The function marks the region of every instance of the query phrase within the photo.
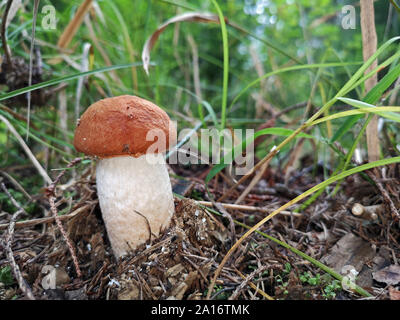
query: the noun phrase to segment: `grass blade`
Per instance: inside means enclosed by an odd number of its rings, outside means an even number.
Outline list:
[[[226,113],[227,101],[228,91],[229,69],[229,52],[228,41],[227,30],[224,16],[216,0],[211,0],[216,9],[218,13],[221,29],[223,45],[223,86],[222,91],[223,91],[222,95],[221,118],[221,124],[220,129],[223,130],[225,126],[226,118]]]
[[[400,157],[393,157],[368,163],[349,170],[343,172],[324,181],[308,190],[279,208],[263,219],[255,225],[248,231],[232,246],[219,265],[209,286],[208,290],[207,299],[209,299],[213,291],[216,280],[222,269],[232,254],[245,239],[249,237],[252,233],[258,229],[265,223],[276,215],[282,211],[312,194],[317,191],[335,182],[353,174],[377,167],[391,164],[400,162]]]
[[[251,143],[257,138],[264,135],[290,136],[295,131],[285,128],[267,128],[258,131],[252,136],[243,141],[239,144],[229,151],[227,153],[233,154],[232,159],[234,159],[237,154],[241,153],[245,149],[247,145]],[[205,184],[209,183],[213,177],[215,177],[217,173],[224,169],[229,164],[224,161],[225,157],[223,157],[220,162],[220,163],[214,166],[213,167],[208,174],[205,180]],[[310,135],[304,133],[300,133],[296,138],[305,138],[314,139],[314,137]]]
[[[51,80],[46,81],[39,83],[30,86],[15,90],[5,94],[0,95],[0,101],[8,99],[22,94],[43,88],[61,83],[62,82],[70,81],[81,77],[90,75],[119,69],[128,68],[134,66],[141,66],[142,63],[137,62],[133,63],[126,64],[116,65],[108,67],[105,67],[85,72],[81,72],[62,77]]]

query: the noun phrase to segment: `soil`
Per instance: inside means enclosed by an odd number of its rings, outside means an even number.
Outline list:
[[[311,187],[323,180],[323,170],[304,170],[293,173],[286,182],[283,174],[270,170],[240,204],[257,208],[252,211],[215,206],[210,210],[198,204],[195,200],[211,200],[202,182],[210,168],[206,166],[194,170],[189,167],[173,167],[172,184],[177,196],[175,200],[176,212],[170,227],[157,239],[152,239],[118,262],[114,257],[106,233],[97,199],[92,167],[72,179],[65,176],[56,188],[56,206],[67,234],[75,250],[82,276],[78,277],[68,245],[51,216],[48,198],[45,192],[34,196],[33,201],[46,213],[45,217],[39,212],[26,216],[17,222],[11,243],[11,251],[24,279],[36,299],[82,300],[87,299],[162,299],[205,299],[216,270],[229,249],[248,229],[242,225],[252,226],[271,212]],[[284,242],[326,265],[342,275],[356,275],[355,282],[375,299],[399,299],[400,271],[397,263],[400,258],[400,224],[393,207],[399,209],[400,179],[399,166],[393,165],[367,173],[372,180],[359,175],[350,177],[342,183],[343,191],[332,198],[322,195],[305,209],[296,212],[297,205],[268,221],[259,230],[271,237]],[[315,299],[366,299],[350,288],[341,289],[337,280],[314,264],[261,234],[253,233],[243,241],[221,270],[211,294],[211,299]],[[5,248],[10,239],[8,229],[12,215],[4,211],[0,216],[0,299],[27,299],[26,294],[14,277],[15,268],[11,265]],[[209,189],[211,197],[217,199],[229,189],[229,174],[220,174],[210,182]],[[375,218],[352,215],[352,207],[357,203],[365,207],[380,207]],[[246,186],[241,186],[223,202],[233,204]],[[4,186],[9,190],[16,187],[4,178]],[[382,186],[386,192],[382,194]]]

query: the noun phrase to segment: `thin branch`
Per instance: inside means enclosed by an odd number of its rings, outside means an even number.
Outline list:
[[[3,183],[1,183],[1,187],[10,199],[15,206],[19,209],[14,213],[9,224],[8,230],[5,239],[6,255],[9,262],[12,268],[15,277],[18,283],[20,288],[25,295],[31,300],[36,300],[29,286],[26,282],[22,275],[18,265],[15,260],[12,249],[12,245],[14,234],[15,224],[18,218],[21,213],[26,213],[24,209],[19,205],[9,192]]]
[[[10,50],[7,44],[6,33],[6,24],[7,19],[13,0],[8,0],[3,17],[1,26],[1,30],[2,44],[5,54],[5,61],[7,65],[8,63],[9,70],[12,70],[12,66],[11,55]]]
[[[0,170],[0,175],[1,175],[7,179],[19,190],[31,201],[33,200],[29,193],[22,187],[20,183],[14,179],[11,175],[4,171]],[[2,179],[3,178],[0,178],[0,182]]]
[[[386,203],[389,205],[392,215],[393,218],[397,218],[397,220],[400,220],[400,215],[396,207],[385,188],[384,188],[382,184],[377,178],[376,174],[374,174],[374,172],[369,170],[370,171],[366,171],[366,172],[368,175],[375,183],[383,197]],[[375,171],[376,173],[376,170],[374,170]]]
[[[67,164],[67,169],[63,170],[50,185],[50,186],[46,188],[46,194],[49,200],[50,206],[51,211],[58,227],[63,237],[66,242],[73,260],[76,271],[78,278],[81,278],[82,274],[79,265],[75,250],[63,226],[60,218],[58,214],[55,202],[56,199],[55,190],[57,184],[64,175],[68,168],[70,168],[81,162],[83,158],[76,158]]]
[[[254,206],[242,205],[226,203],[218,203],[221,205],[226,209],[239,210],[253,212],[267,213],[271,213],[275,209],[268,209],[264,207],[258,207]],[[281,211],[281,214],[287,216],[299,217],[303,217],[303,214],[290,211]],[[206,207],[213,207],[213,203],[208,201],[195,201],[200,205],[202,205]]]
[[[12,195],[11,195],[3,182],[1,182],[1,186],[4,192],[6,193],[10,200],[13,205],[22,213],[26,215],[28,215],[24,208],[18,203]]]
[[[24,141],[18,133],[14,127],[4,116],[0,115],[0,120],[2,120],[6,125],[18,141],[25,152],[33,164],[35,166],[39,173],[48,184],[49,184],[53,183],[51,179],[38,161],[30,150],[26,143]]]
[[[75,250],[66,232],[58,215],[57,209],[55,203],[55,197],[50,195],[49,200],[51,211],[58,227],[63,237],[66,242],[72,257],[76,271],[78,277],[81,278],[82,274],[79,265]]]
[[[256,270],[254,271],[248,276],[246,278],[236,289],[234,293],[229,297],[229,300],[235,300],[239,296],[241,292],[254,277],[259,274],[266,270],[269,267],[265,265],[263,265]]]
[[[16,223],[15,226],[16,229],[30,227],[42,224],[45,224],[54,222],[55,220],[54,216],[50,216],[52,217],[41,218],[22,221]],[[93,205],[97,203],[97,200],[96,202],[89,204],[87,204],[79,208],[68,214],[65,214],[61,216],[59,216],[59,220],[64,221],[64,220],[68,220],[76,216],[82,212],[88,209]],[[0,230],[3,230],[8,228],[9,227],[9,223],[5,223],[7,224],[0,224]]]
[[[40,0],[34,0],[34,9],[33,16],[32,29],[31,42],[30,51],[29,70],[28,86],[29,88],[32,84],[32,80],[33,60],[33,55],[34,45],[36,26],[37,17],[39,4]],[[30,121],[31,98],[31,92],[30,90],[27,94],[27,128],[26,139],[27,141],[29,137]]]

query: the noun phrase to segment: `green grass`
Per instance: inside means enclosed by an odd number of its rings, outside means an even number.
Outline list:
[[[216,0],[211,0],[216,9],[217,10],[220,22],[222,36],[223,46],[223,84],[222,89],[221,114],[221,124],[220,128],[222,131],[225,127],[226,117],[227,99],[228,95],[229,67],[229,52],[228,41],[227,30],[224,16]]]
[[[400,54],[398,40],[392,33],[368,61],[362,62],[359,34],[330,29],[327,35],[322,28],[336,26],[332,20],[316,29],[309,28],[310,36],[320,45],[309,49],[312,59],[308,64],[301,49],[307,44],[303,37],[297,5],[286,4],[280,7],[278,0],[265,9],[265,14],[274,15],[271,8],[277,6],[277,21],[261,31],[255,15],[244,13],[246,4],[213,0],[189,2],[170,0],[135,1],[134,10],[130,0],[120,0],[110,3],[103,1],[98,2],[100,12],[96,12],[89,16],[94,34],[94,38],[86,24],[82,24],[70,47],[73,51],[65,54],[70,60],[60,58],[60,52],[53,47],[81,1],[76,0],[57,4],[58,25],[55,31],[46,31],[38,23],[36,37],[46,44],[40,47],[43,60],[43,82],[9,92],[5,86],[0,87],[0,101],[5,104],[8,99],[39,90],[50,89],[61,83],[67,83],[67,129],[60,129],[57,93],[43,105],[32,108],[31,122],[38,129],[30,128],[28,144],[41,161],[50,164],[48,171],[65,166],[65,160],[77,156],[72,144],[76,120],[73,115],[77,79],[87,77],[81,100],[81,110],[103,97],[102,89],[107,96],[125,94],[135,94],[155,102],[177,120],[179,128],[191,128],[191,132],[178,143],[178,149],[203,127],[220,129],[256,128],[270,119],[271,114],[262,110],[260,117],[256,118],[256,103],[251,94],[260,93],[265,102],[278,111],[302,101],[310,101],[310,116],[304,117],[305,107],[285,113],[291,122],[278,118],[272,127],[260,130],[231,150],[230,155],[237,155],[259,136],[271,137],[254,151],[264,162],[272,158],[279,164],[284,164],[293,150],[294,140],[305,137],[304,154],[314,153],[316,160],[323,158],[333,164],[332,173],[323,182],[308,190],[292,203],[298,202],[310,196],[297,210],[305,210],[331,186],[336,185],[330,197],[340,192],[341,180],[350,175],[360,173],[367,169],[399,162],[400,157],[390,157],[389,147],[398,151],[400,107],[387,106],[387,99],[393,92],[393,84],[400,75]],[[185,23],[169,26],[160,36],[152,52],[152,62],[149,77],[142,71],[141,50],[145,41],[159,25],[176,15],[188,11],[212,12],[218,15],[221,24]],[[373,114],[377,114],[385,120],[385,129],[391,144],[381,146],[381,160],[373,163],[357,165],[351,163],[356,147],[366,148],[365,131]],[[19,12],[7,31],[9,44],[13,55],[28,58],[27,49],[29,42],[22,37],[25,29],[29,35],[32,27],[32,5],[28,3],[27,10]],[[0,161],[2,167],[28,164],[14,139],[0,123],[0,154],[6,154]],[[196,42],[198,50],[202,101],[194,92],[191,55],[186,38],[190,34]],[[82,46],[86,41],[93,46],[93,69],[87,72],[79,72],[72,63],[81,64]],[[330,4],[324,4],[319,7],[314,4],[314,12],[306,12],[310,22],[337,8]],[[1,109],[0,113],[12,123],[21,135],[27,132],[26,122]],[[211,168],[204,182],[206,187],[227,164],[223,161]],[[299,255],[339,280],[341,276],[301,252],[293,250]],[[379,72],[379,82],[369,93],[363,94],[365,80]],[[333,280],[324,287],[323,293],[327,299],[334,298],[338,288]],[[250,55],[249,46],[253,46],[264,70],[262,75],[257,74],[255,64]],[[10,106],[13,111],[23,116],[26,112],[23,106]],[[378,57],[379,66],[366,75],[366,71]],[[36,184],[34,175],[32,181],[25,178],[23,185]],[[377,10],[378,34],[382,23],[380,14]],[[283,242],[256,231],[271,240],[285,246]],[[277,28],[280,18],[284,23],[282,31]],[[38,192],[40,178],[36,178],[37,188],[33,191]],[[49,151],[46,159],[43,155],[43,149]],[[15,194],[19,201],[23,201],[21,195]],[[358,294],[367,295],[363,290],[359,289]],[[333,44],[326,47],[326,39]],[[275,144],[275,151],[269,152]],[[337,47],[329,49],[334,43]]]

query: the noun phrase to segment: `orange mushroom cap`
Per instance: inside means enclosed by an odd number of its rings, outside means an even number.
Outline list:
[[[103,99],[93,104],[82,115],[75,131],[74,142],[75,149],[88,155],[105,158],[130,155],[136,157],[146,154],[149,147],[155,143],[155,140],[147,141],[146,137],[149,131],[157,129],[159,133],[165,135],[165,144],[157,149],[156,153],[161,153],[169,149],[176,140],[176,130],[167,113],[153,103],[149,101],[136,96],[126,95]]]

